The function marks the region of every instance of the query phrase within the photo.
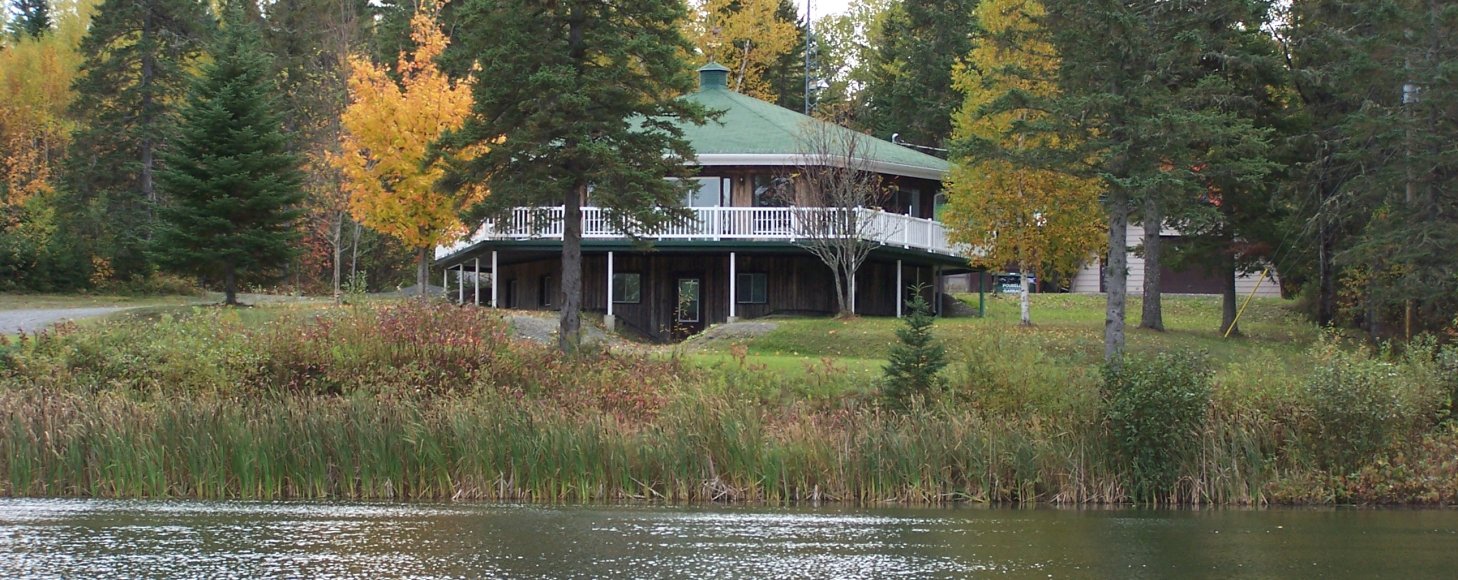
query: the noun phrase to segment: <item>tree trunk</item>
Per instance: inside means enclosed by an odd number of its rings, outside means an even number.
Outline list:
[[[1236,286],[1236,273],[1234,256],[1228,253],[1222,258],[1221,272],[1223,285],[1222,294],[1222,321],[1220,325],[1221,336],[1236,337],[1241,336],[1236,321],[1238,302],[1238,298]]]
[[[1158,203],[1152,194],[1144,205],[1143,227],[1144,267],[1142,309],[1140,327],[1160,331],[1164,330],[1161,303],[1161,234],[1163,218]]]
[[[1109,217],[1108,258],[1105,265],[1106,316],[1104,334],[1105,362],[1116,367],[1121,365],[1125,342],[1125,312],[1127,292],[1127,237],[1129,205],[1127,193],[1120,191],[1111,191],[1108,196]]]
[[[343,249],[342,245],[343,239],[344,211],[334,213],[330,233],[332,249],[332,290],[336,305],[342,300],[341,283]]]
[[[157,47],[153,47],[152,10],[146,10],[146,14],[141,19],[141,63],[140,76],[137,80],[137,92],[141,93],[140,111],[141,117],[141,173],[141,193],[150,203],[148,211],[156,211],[157,191],[152,175],[153,155],[155,146],[152,142],[153,131],[157,131],[152,123],[152,81],[156,76],[156,56],[152,51]]]
[[[848,311],[847,306],[846,294],[844,290],[844,285],[842,282],[842,275],[839,267],[831,266],[832,278],[837,305],[837,317],[845,317]]]
[[[354,279],[357,274],[358,252],[359,240],[361,233],[361,224],[356,221],[353,225],[350,274],[351,279]]]
[[[1336,304],[1335,279],[1333,257],[1335,242],[1325,215],[1326,210],[1324,202],[1318,209],[1317,215],[1318,227],[1318,288],[1317,321],[1319,325],[1324,327],[1331,326],[1335,320]]]
[[[230,263],[226,266],[224,280],[225,304],[232,306],[238,306],[236,284],[236,270],[234,265]]]
[[[1032,326],[1030,314],[1030,300],[1029,285],[1026,265],[1019,263],[1020,285],[1020,322],[1022,326]]]
[[[419,299],[422,301],[428,300],[430,295],[428,291],[429,279],[429,268],[428,253],[429,249],[426,247],[422,247],[417,250],[417,284]]]
[[[586,185],[582,184],[572,189],[566,197],[564,208],[564,222],[562,256],[562,294],[559,329],[559,348],[565,353],[571,353],[577,350],[580,340],[580,314],[582,299],[582,265],[581,242],[582,237],[581,202],[586,194]]]

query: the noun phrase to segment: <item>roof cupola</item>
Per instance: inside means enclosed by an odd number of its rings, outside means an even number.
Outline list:
[[[727,80],[729,69],[713,61],[697,70],[699,74],[699,83],[701,91],[714,89],[727,89]]]

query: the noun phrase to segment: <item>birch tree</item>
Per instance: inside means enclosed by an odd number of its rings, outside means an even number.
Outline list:
[[[989,0],[978,6],[977,17],[986,32],[969,55],[953,72],[953,83],[966,97],[953,119],[954,164],[947,181],[948,204],[944,220],[952,227],[952,239],[977,250],[970,258],[979,265],[999,270],[1012,262],[1019,270],[1021,324],[1031,326],[1029,272],[1045,280],[1049,274],[1072,275],[1085,260],[1103,247],[1099,181],[1028,160],[1031,155],[1046,155],[1048,150],[1067,149],[1059,138],[1022,132],[1018,127],[1045,121],[1047,114],[1039,107],[1057,95],[1058,58],[1055,50],[1035,22],[1045,14],[1038,0]]]

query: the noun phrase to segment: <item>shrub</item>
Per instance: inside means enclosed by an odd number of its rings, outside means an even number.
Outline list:
[[[1132,356],[1125,359],[1122,367],[1105,367],[1106,417],[1111,428],[1116,455],[1128,466],[1134,485],[1134,496],[1141,501],[1157,500],[1169,494],[1192,441],[1198,439],[1209,409],[1211,394],[1209,365],[1204,356],[1185,353],[1163,353],[1152,356]]]
[[[900,342],[892,347],[885,370],[884,397],[894,406],[905,406],[912,400],[926,395],[943,384],[943,379],[937,374],[947,365],[945,349],[931,334],[933,321],[928,304],[922,295],[921,288],[914,290],[914,298],[908,301],[909,315],[905,317],[905,327],[897,330],[897,335]]]
[[[1318,364],[1303,387],[1308,411],[1304,429],[1310,451],[1323,468],[1342,474],[1352,473],[1377,455],[1391,448],[1393,444],[1408,437],[1415,439],[1418,432],[1434,422],[1445,398],[1440,362],[1434,360],[1437,350],[1416,340],[1409,348],[1407,356],[1399,362],[1392,362],[1357,351],[1342,349],[1330,341],[1318,347]]]
[[[955,357],[962,361],[959,371],[951,376],[952,391],[957,397],[978,408],[997,415],[1030,417],[1035,415],[1089,418],[1089,412],[1097,408],[1098,378],[1096,373],[1085,372],[1083,365],[1072,364],[1060,355],[1048,353],[1024,332],[992,328],[967,337],[957,345]]]

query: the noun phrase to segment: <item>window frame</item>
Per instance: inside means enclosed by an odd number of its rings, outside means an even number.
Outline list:
[[[641,304],[642,284],[642,276],[640,272],[614,272],[612,281],[613,289],[613,304]],[[625,296],[626,292],[619,292],[618,280],[620,276],[632,276],[638,279],[636,290],[636,296],[631,300],[627,300]]]
[[[768,272],[738,272],[736,283],[736,303],[753,305],[768,304]],[[753,281],[757,279],[762,281],[761,296],[756,301],[753,290],[754,286]],[[749,277],[749,284],[744,283],[745,277]]]
[[[553,276],[550,274],[544,274],[539,277],[539,307],[553,307],[551,287],[552,286]]]

